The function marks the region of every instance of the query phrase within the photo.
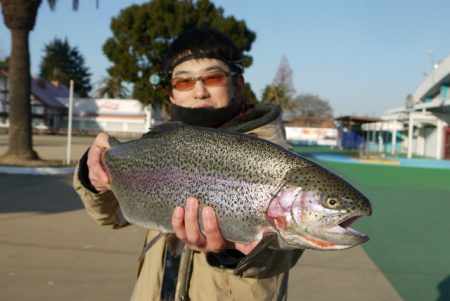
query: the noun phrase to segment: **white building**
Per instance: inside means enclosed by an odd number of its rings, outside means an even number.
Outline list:
[[[286,137],[287,141],[295,145],[302,145],[333,146],[337,145],[337,128],[328,128],[306,127],[299,127],[285,126],[286,133]]]
[[[144,107],[138,100],[122,99],[94,99],[80,98],[74,93],[73,118],[72,128],[74,132],[95,134],[96,132],[103,131],[116,134],[132,135],[146,133],[153,123],[151,111],[150,107]],[[58,82],[52,82],[37,78],[31,78],[31,93],[30,98],[33,129],[51,133],[64,132],[68,126],[68,114],[69,90],[66,86]],[[0,70],[0,128],[9,128],[9,76],[8,72]]]
[[[97,99],[75,98],[73,108],[73,129],[83,132],[92,132],[105,131],[111,133],[136,134],[141,134],[148,131],[152,124],[151,108],[145,107],[138,100],[120,99]],[[58,98],[59,101],[68,107],[68,98]],[[64,116],[63,126],[67,129],[67,116]]]
[[[337,131],[335,121],[330,118],[308,117],[301,117],[291,120],[285,124],[286,136],[288,142],[294,145],[335,146],[337,145]]]
[[[450,56],[449,56],[439,64],[435,68],[406,100],[403,107],[390,109],[384,113],[382,117],[383,121],[375,124],[364,124],[362,129],[366,130],[368,135],[387,138],[374,139],[379,148],[381,143],[392,146],[390,148],[392,153],[398,152],[405,153],[410,158],[414,155],[424,156],[439,159],[450,159],[450,97],[449,93],[450,79]]]
[[[58,97],[68,97],[69,91],[65,85],[55,81],[48,81],[33,77],[31,80],[31,92],[30,99],[32,119],[32,124],[33,128],[43,130],[51,128],[57,128],[61,127],[61,116],[66,114],[64,105],[57,100]],[[9,73],[0,69],[0,128],[5,128],[9,127]]]

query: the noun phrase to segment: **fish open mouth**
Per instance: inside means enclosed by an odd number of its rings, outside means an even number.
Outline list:
[[[354,216],[352,217],[351,217],[347,219],[340,223],[339,222],[339,226],[340,226],[347,229],[353,222],[357,220],[360,216]]]
[[[368,235],[359,232],[349,227],[363,215],[354,215],[341,218],[340,220],[336,220],[336,223],[329,224],[328,226],[317,228],[313,227],[307,228],[306,235],[302,235],[302,240],[306,242],[311,248],[321,250],[327,250],[346,249],[368,241],[369,239]]]
[[[343,230],[348,233],[354,236],[356,236],[362,238],[368,239],[368,236],[365,234],[357,231],[349,227],[358,219],[362,216],[352,216],[339,223],[337,226],[339,226]]]

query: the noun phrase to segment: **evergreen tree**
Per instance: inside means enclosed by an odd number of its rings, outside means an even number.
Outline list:
[[[253,92],[249,83],[245,83],[244,92],[243,90],[242,97],[247,103],[254,104],[258,102],[257,98],[254,92]]]
[[[90,81],[90,74],[89,70],[85,65],[85,60],[76,47],[71,47],[68,42],[67,39],[63,40],[56,38],[54,40],[44,46],[44,55],[41,62],[39,76],[44,79],[61,82],[67,86],[70,84],[70,80],[74,80],[74,90],[80,97],[87,97],[92,88]]]
[[[0,60],[0,70],[4,70],[8,71],[9,69],[9,57],[6,57]]]
[[[132,6],[121,11],[119,15],[112,20],[111,25],[113,36],[107,40],[103,47],[103,51],[112,63],[112,67],[108,69],[109,76],[113,78],[119,77],[133,86],[132,97],[139,100],[145,104],[155,105],[164,103],[168,99],[167,92],[163,89],[154,90],[149,83],[150,75],[162,70],[162,58],[172,41],[183,31],[195,27],[208,27],[217,29],[228,35],[236,44],[242,55],[246,59],[242,62],[246,68],[252,64],[251,57],[246,54],[250,49],[256,35],[248,29],[244,21],[239,21],[230,16],[225,17],[223,9],[216,6],[208,0],[155,0],[148,3]]]

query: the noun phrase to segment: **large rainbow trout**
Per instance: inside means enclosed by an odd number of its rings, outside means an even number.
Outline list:
[[[248,135],[222,130],[189,126],[178,123],[170,123],[152,129],[140,139],[122,143],[112,138],[110,142],[112,146],[104,155],[104,164],[111,177],[111,188],[119,203],[125,218],[131,223],[150,229],[158,230],[162,233],[172,233],[171,219],[175,206],[184,206],[188,197],[195,196],[199,198],[201,206],[208,205],[214,207],[222,236],[229,241],[248,242],[263,238],[258,249],[267,247],[283,249],[304,248],[324,250],[343,249],[355,246],[368,240],[366,235],[348,227],[358,217],[371,215],[371,204],[365,196],[343,179],[321,166],[271,142]]]

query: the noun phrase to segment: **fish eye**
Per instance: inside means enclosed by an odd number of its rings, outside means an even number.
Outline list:
[[[338,198],[334,197],[331,197],[327,198],[326,202],[326,206],[331,209],[335,209],[339,207],[340,206],[340,202],[339,202]]]

